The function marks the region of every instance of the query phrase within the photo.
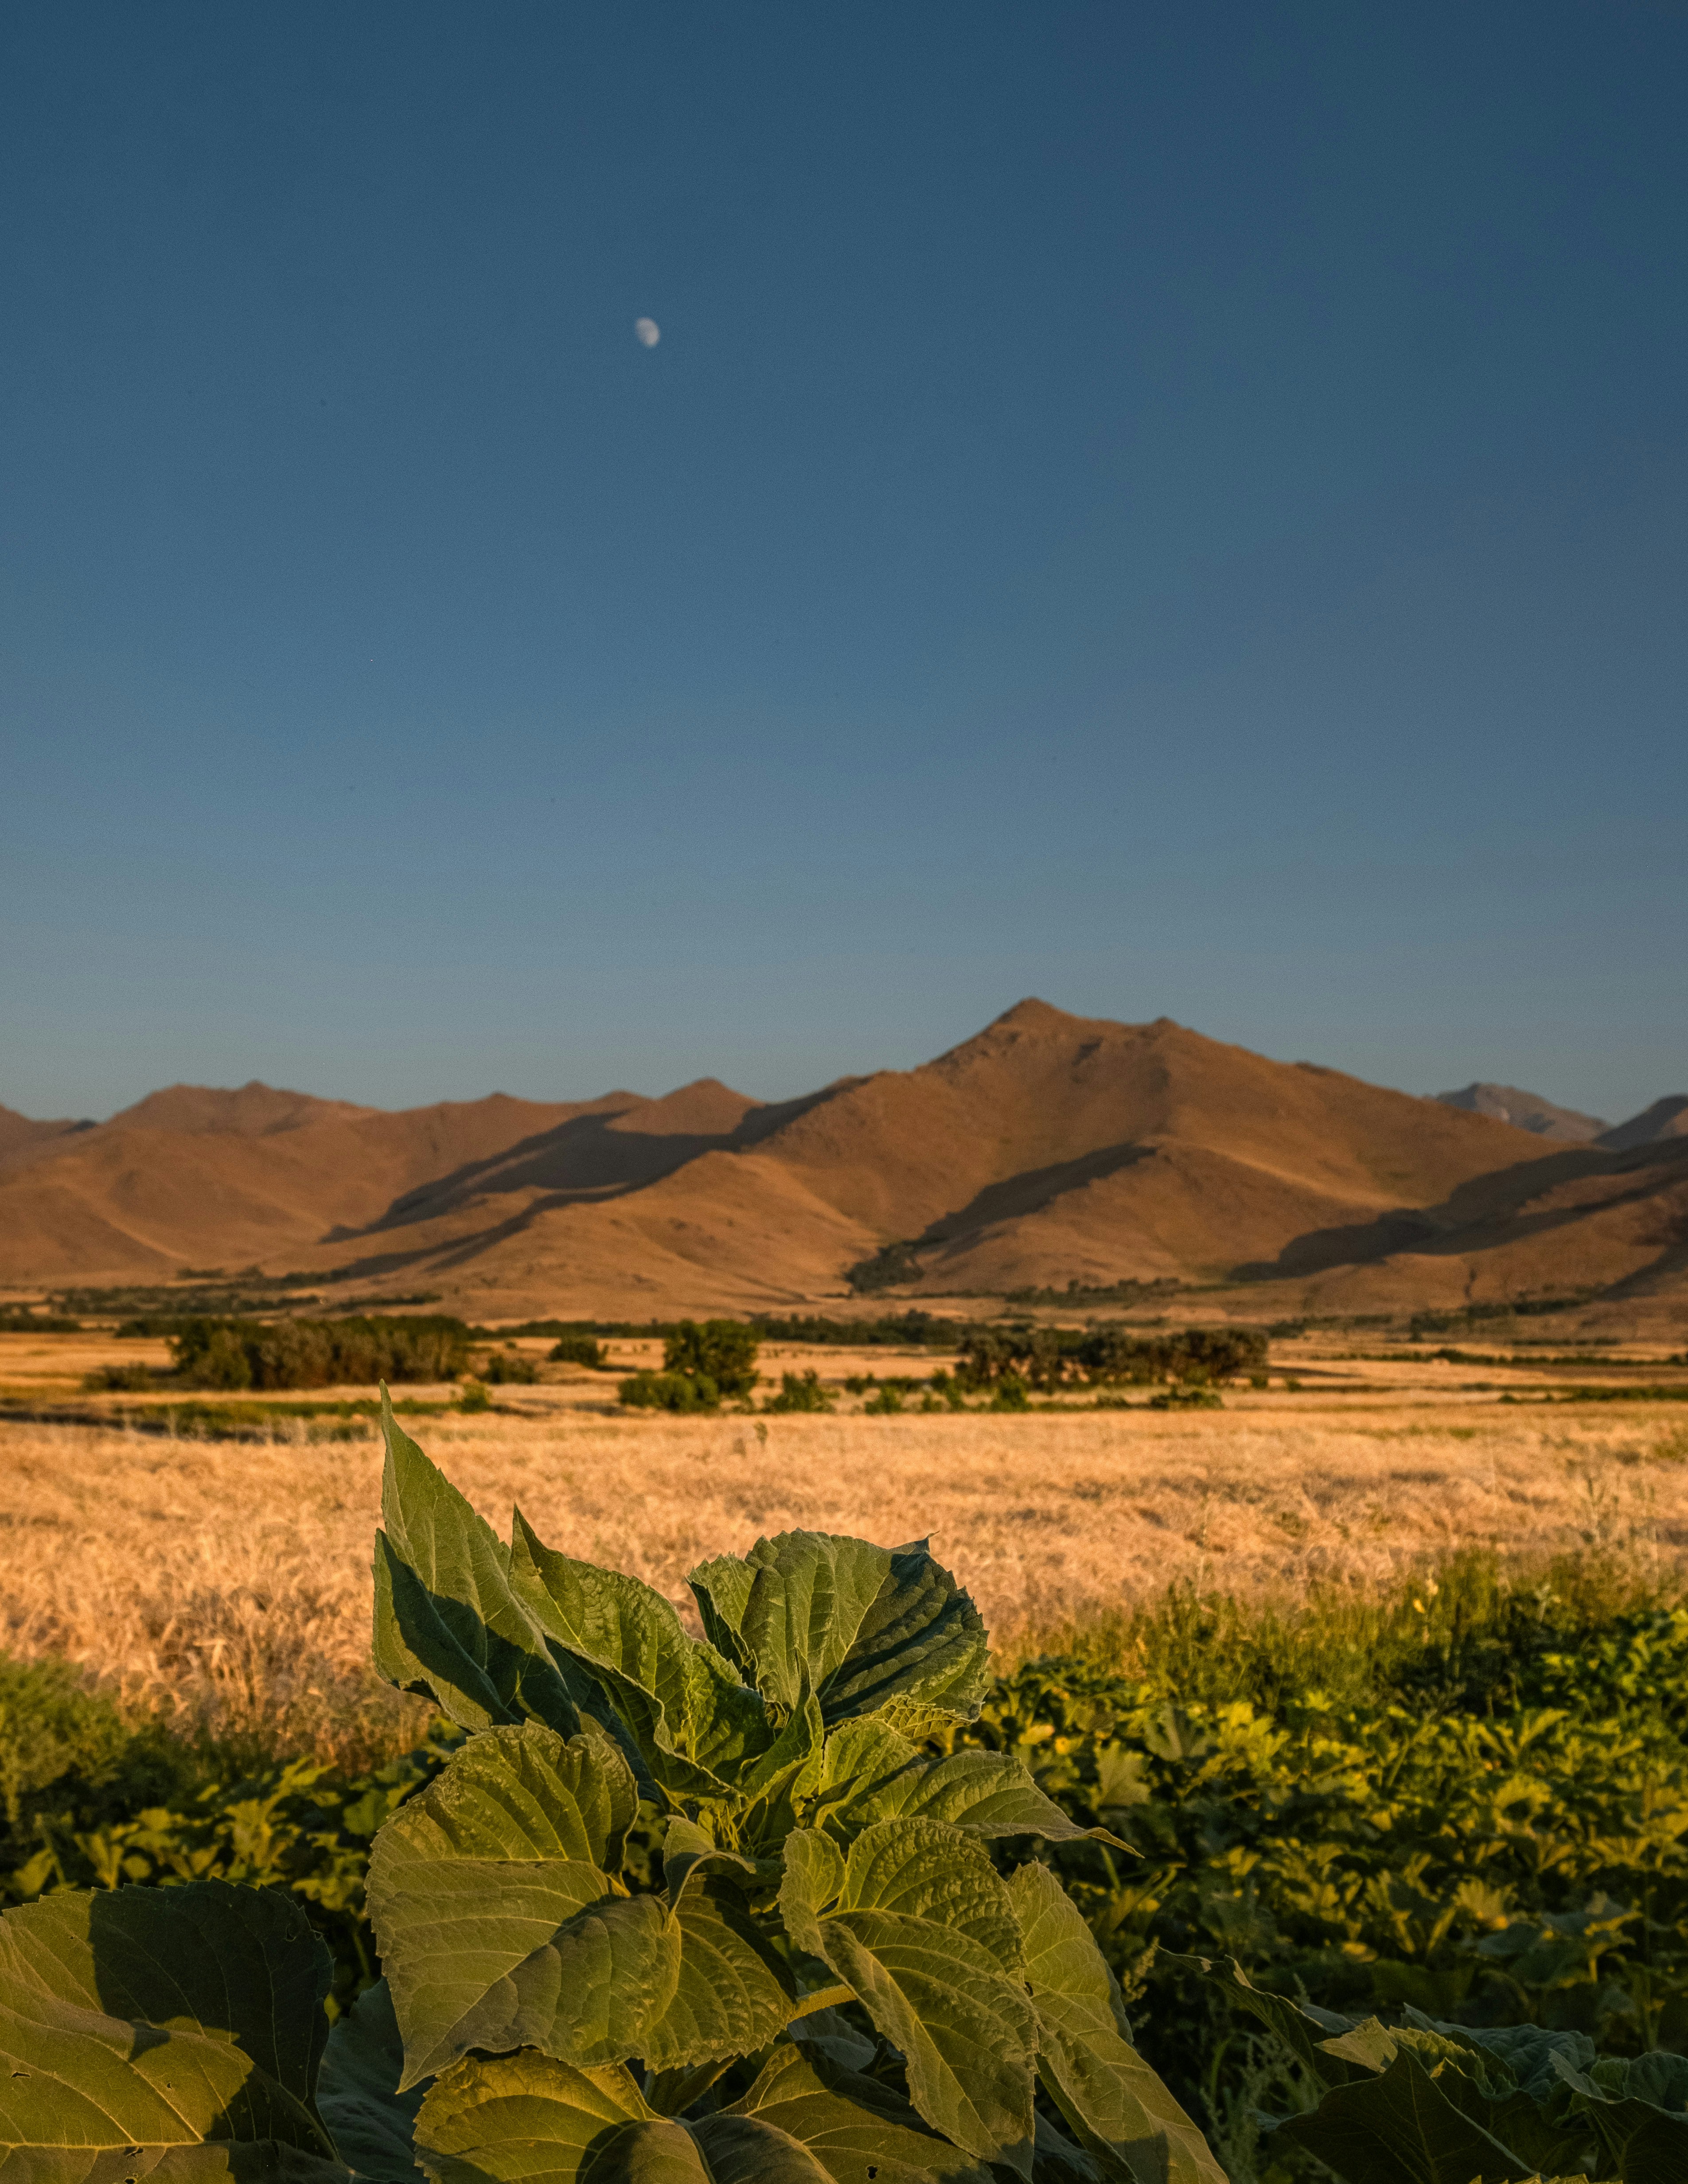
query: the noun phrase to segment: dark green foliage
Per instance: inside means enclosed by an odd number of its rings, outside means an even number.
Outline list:
[[[1033,1388],[1045,1391],[1073,1385],[1151,1384],[1168,1381],[1199,1384],[1260,1371],[1267,1362],[1267,1338],[1256,1329],[1227,1327],[1188,1329],[1180,1334],[1143,1335],[1117,1329],[1094,1331],[1026,1327],[977,1329],[962,1345],[958,1376],[968,1388],[988,1389],[1011,1372]]]
[[[757,1383],[756,1361],[760,1343],[756,1330],[744,1323],[719,1318],[701,1323],[680,1321],[665,1344],[664,1372],[710,1381],[720,1396],[748,1396]]]
[[[869,1257],[845,1269],[845,1279],[853,1290],[861,1295],[871,1295],[920,1279],[922,1271],[911,1242],[898,1241],[886,1245]]]
[[[518,1352],[504,1350],[490,1352],[481,1366],[479,1378],[487,1385],[535,1384],[539,1379],[536,1361]]]
[[[1037,1662],[993,1685],[978,1720],[945,1730],[935,1748],[1017,1755],[1075,1825],[1101,1822],[1143,1855],[1076,1841],[1046,1852],[1126,1986],[1142,2052],[1209,2127],[1239,2183],[1310,2184],[1323,2175],[1287,2137],[1260,2140],[1256,2110],[1293,2115],[1318,2099],[1312,2073],[1221,1981],[1150,1955],[1154,1944],[1219,1963],[1235,1956],[1256,1990],[1354,2019],[1378,2014],[1397,2046],[1415,2008],[1456,2043],[1531,2022],[1567,2042],[1591,2039],[1607,2059],[1579,2070],[1603,2099],[1630,2098],[1613,2074],[1652,2048],[1688,2048],[1688,1609],[1652,1599],[1600,1562],[1563,1566],[1525,1585],[1504,1583],[1492,1558],[1468,1557],[1375,1602],[1335,1591],[1283,1614],[1180,1591],[1090,1639],[1089,1657]],[[0,1742],[14,1819],[5,1859],[12,1896],[126,1875],[171,1887],[198,1869],[288,1889],[333,1949],[342,1997],[371,1976],[374,1949],[362,1908],[364,1864],[378,1819],[439,1771],[439,1747],[364,1777],[276,1766],[201,1785],[205,1761],[147,1731],[136,1738],[67,1670],[0,1666]],[[627,1843],[636,1893],[656,1886],[651,1825],[643,1819]],[[1583,2120],[1619,2138],[1635,2120],[1581,2093]]]
[[[618,1391],[618,1401],[627,1407],[662,1410],[679,1413],[703,1412],[718,1408],[721,1393],[714,1380],[705,1374],[643,1371],[621,1380]]]
[[[836,1319],[821,1316],[758,1315],[752,1323],[763,1340],[785,1343],[856,1348],[889,1347],[950,1349],[970,1330],[972,1323],[945,1318],[911,1307],[902,1313],[874,1318]]]
[[[487,1386],[478,1379],[470,1379],[464,1383],[455,1407],[465,1415],[483,1413],[492,1409],[492,1399]]]
[[[905,1407],[903,1390],[895,1385],[887,1382],[864,1406],[862,1414],[871,1416],[888,1416],[902,1414]]]
[[[187,1323],[170,1343],[178,1375],[187,1384],[230,1390],[304,1388],[370,1383],[451,1380],[465,1369],[470,1355],[470,1333],[464,1322],[444,1315],[415,1318],[351,1318],[333,1321],[298,1319],[267,1323],[248,1319],[198,1318]]]
[[[1216,1409],[1223,1407],[1223,1399],[1217,1390],[1199,1382],[1175,1385],[1150,1398],[1146,1407],[1157,1411],[1181,1411],[1198,1409]]]
[[[604,1369],[608,1363],[607,1353],[602,1342],[589,1334],[572,1334],[560,1336],[549,1353],[549,1362],[578,1365],[598,1370]]]
[[[994,1412],[1024,1412],[1031,1408],[1028,1383],[1011,1368],[1001,1373],[992,1383],[989,1408]]]
[[[138,1364],[112,1364],[98,1368],[84,1377],[82,1386],[89,1392],[155,1392],[164,1375],[149,1367]]]
[[[762,1407],[769,1412],[828,1413],[834,1408],[833,1399],[812,1368],[799,1374],[788,1372],[782,1374],[780,1394],[767,1400]]]
[[[28,1306],[0,1306],[0,1334],[74,1334],[84,1331],[80,1319],[37,1312]]]

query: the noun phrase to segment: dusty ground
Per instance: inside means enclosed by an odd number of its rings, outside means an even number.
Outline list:
[[[861,1533],[890,1545],[923,1534],[975,1594],[1000,1646],[1020,1651],[1184,1581],[1247,1596],[1294,1594],[1320,1580],[1368,1585],[1468,1546],[1492,1547],[1521,1568],[1588,1546],[1613,1552],[1662,1576],[1688,1568],[1688,1404],[1497,1400],[1545,1384],[1544,1368],[1384,1363],[1301,1348],[1274,1357],[1271,1389],[1228,1393],[1223,1412],[1181,1414],[1131,1410],[894,1417],[727,1415],[698,1421],[614,1413],[614,1381],[581,1373],[499,1393],[499,1411],[417,1419],[411,1429],[499,1529],[515,1499],[552,1545],[628,1569],[683,1602],[685,1570],[702,1557],[794,1524]],[[0,1421],[0,1523],[11,1535],[0,1575],[0,1642],[19,1654],[65,1653],[133,1706],[273,1741],[362,1754],[404,1738],[421,1712],[374,1685],[367,1670],[370,1546],[380,1497],[375,1440],[313,1441],[316,1422],[277,1418],[273,1440],[242,1444],[129,1430],[110,1424]],[[48,1409],[90,1359],[0,1355],[0,1384]],[[822,1356],[826,1371],[929,1372],[932,1360],[766,1353],[772,1373]]]

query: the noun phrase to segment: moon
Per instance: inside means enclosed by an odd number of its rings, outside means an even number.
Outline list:
[[[634,321],[634,332],[638,342],[649,349],[656,346],[660,338],[660,329],[654,320],[647,316],[641,316]]]

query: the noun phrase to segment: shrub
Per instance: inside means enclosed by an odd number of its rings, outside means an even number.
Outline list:
[[[1024,1412],[1030,1408],[1029,1395],[1027,1384],[1018,1373],[1011,1369],[1000,1376],[994,1384],[989,1407],[993,1412]]]
[[[1047,1864],[1011,1858],[1011,1843],[1082,1837],[1017,1757],[973,1751],[936,1758],[919,1740],[977,1716],[987,1685],[986,1636],[973,1604],[925,1550],[796,1531],[701,1564],[690,1578],[706,1638],[693,1640],[665,1596],[544,1546],[517,1513],[505,1547],[385,1411],[384,1529],[377,1535],[374,1662],[389,1682],[427,1693],[469,1740],[379,1827],[367,1890],[385,1977],[324,2036],[329,1960],[299,1904],[278,1892],[200,1879],[174,1887],[59,1893],[9,1914],[0,1961],[0,2020],[25,2042],[3,2103],[7,2146],[26,2157],[64,2147],[69,2103],[77,2103],[79,2175],[103,2149],[130,2168],[175,2166],[168,2149],[210,2144],[241,2175],[374,2178],[635,2178],[981,2180],[990,2164],[1061,2178],[1147,2173],[1224,2184],[1204,2140],[1128,2040],[1119,1991],[1086,1925]]]
[[[833,1401],[814,1369],[799,1373],[783,1373],[780,1393],[766,1402],[763,1407],[769,1412],[829,1413],[834,1409]]]
[[[148,1366],[135,1364],[110,1364],[96,1368],[83,1378],[83,1388],[89,1392],[131,1392],[156,1390],[161,1377]]]
[[[917,1281],[922,1273],[912,1245],[905,1240],[889,1244],[870,1256],[846,1268],[845,1279],[852,1290],[860,1295],[873,1295],[904,1284]]]
[[[755,1365],[760,1343],[755,1330],[744,1323],[727,1319],[713,1319],[699,1323],[688,1320],[681,1321],[665,1343],[664,1371],[706,1379],[713,1384],[719,1397],[749,1396],[759,1378]]]
[[[1197,1409],[1216,1409],[1223,1407],[1223,1399],[1217,1390],[1201,1383],[1173,1387],[1150,1398],[1147,1407],[1157,1411],[1178,1411]]]
[[[492,1408],[492,1400],[488,1390],[482,1382],[471,1379],[464,1383],[456,1407],[460,1412],[469,1414],[484,1413]]]
[[[519,1352],[506,1351],[494,1351],[488,1355],[482,1367],[480,1377],[487,1385],[534,1384],[538,1379],[538,1366],[534,1361]]]
[[[1046,1392],[1065,1385],[1206,1382],[1262,1371],[1267,1361],[1267,1337],[1256,1329],[1192,1328],[1178,1334],[1141,1336],[1117,1329],[1098,1331],[1022,1328],[975,1329],[962,1344],[958,1375],[966,1387],[987,1390],[1011,1371],[1033,1387]]]
[[[444,1316],[410,1318],[354,1318],[333,1321],[297,1319],[270,1323],[248,1319],[202,1318],[184,1321],[170,1345],[179,1377],[189,1385],[231,1391],[454,1379],[468,1364],[471,1334],[462,1321]]]
[[[888,1384],[881,1388],[874,1396],[863,1406],[863,1415],[886,1416],[902,1414],[905,1407],[903,1391],[899,1387]]]
[[[549,1361],[557,1363],[571,1363],[600,1371],[606,1367],[608,1361],[604,1346],[590,1334],[565,1334],[556,1341],[549,1354]]]
[[[684,1413],[711,1411],[718,1407],[721,1392],[708,1375],[643,1371],[621,1381],[618,1394],[619,1403],[628,1407],[657,1409]]]

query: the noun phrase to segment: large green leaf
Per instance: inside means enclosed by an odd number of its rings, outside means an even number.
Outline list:
[[[416,2153],[421,2167],[438,2184],[572,2184],[590,2176],[594,2184],[641,2174],[627,2159],[639,2137],[657,2121],[629,2071],[619,2065],[584,2071],[529,2049],[520,2053],[464,2061],[437,2081],[427,2092],[416,2123]],[[660,2167],[645,2171],[653,2181],[663,2178]]]
[[[413,2131],[423,2093],[420,2088],[401,2094],[397,2091],[404,2064],[403,2045],[387,1983],[384,1980],[365,1992],[331,2029],[324,2056],[319,2086],[319,2109],[339,2155],[351,2170],[356,2184],[421,2184],[421,2174],[414,2159]]]
[[[1589,2070],[1576,2069],[1559,2053],[1552,2057],[1556,2075],[1573,2091],[1572,2111],[1591,2126],[1602,2156],[1602,2167],[1616,2167],[1624,2184],[1679,2184],[1688,2174],[1688,2058],[1657,2051],[1626,2062],[1607,2061]]]
[[[611,2062],[636,2051],[640,2031],[672,1998],[679,1973],[680,1935],[660,1899],[621,1893],[606,1869],[637,1807],[632,1781],[621,1758],[604,1738],[582,1734],[566,1743],[539,1724],[487,1731],[455,1754],[438,1779],[398,1810],[376,1838],[367,1893],[406,2053],[404,2087],[442,2070],[473,2048],[499,2050],[528,2044],[582,2065]]]
[[[1012,1756],[967,1749],[934,1760],[875,1715],[844,1721],[827,1738],[817,1777],[803,1786],[817,1808],[812,1823],[845,1841],[880,1819],[918,1816],[938,1819],[987,1837],[1033,1834],[1055,1841],[1095,1836],[1117,1841],[1106,1830],[1081,1828],[1042,1792],[1025,1763]]]
[[[1086,2148],[1131,2184],[1225,2184],[1225,2174],[1201,2134],[1132,2043],[1119,1989],[1086,1923],[1050,1871],[1030,1864],[1017,1870],[1008,1886],[1023,1936],[1027,1978],[1039,2024],[1039,2068],[1048,2091]]]
[[[688,2121],[657,2115],[626,2070],[582,2071],[532,2053],[462,2063],[430,2092],[418,2125],[419,2156],[435,2184],[988,2184],[988,2171],[923,2127],[914,2112],[873,2082],[817,2070],[811,2058],[782,2042],[744,2098],[722,2112]]]
[[[596,1679],[627,1724],[653,1777],[676,1797],[719,1797],[773,1741],[774,1729],[761,1700],[714,1647],[690,1638],[669,1601],[634,1579],[566,1556],[543,1546],[518,1511],[515,1513],[511,1564],[514,1585],[538,1624]]]
[[[1537,2163],[1513,2153],[1461,2106],[1412,2051],[1401,2047],[1384,2071],[1328,2092],[1317,2110],[1280,2123],[1273,2137],[1305,2147],[1352,2184],[1519,2184],[1540,2174]]]
[[[691,1823],[671,1821],[664,1847],[664,1869],[672,1924],[679,1940],[678,1972],[672,1994],[662,2010],[646,2021],[637,2051],[655,2071],[672,2071],[757,2051],[772,2041],[791,2017],[797,1998],[791,1971],[748,1908],[739,1884],[754,1869],[746,1858],[716,1850]]]
[[[810,2048],[780,2042],[750,2089],[732,2112],[771,2123],[804,2146],[837,2184],[864,2184],[870,2178],[889,2184],[990,2184],[989,2170],[926,2127],[917,2112],[883,2084],[835,2065]]]
[[[376,1540],[373,1655],[376,1672],[400,1687],[429,1695],[453,1722],[472,1730],[533,1718],[568,1736],[579,1729],[578,1696],[552,1655],[538,1624],[511,1586],[510,1551],[395,1421],[384,1385],[381,1423],[387,1444],[382,1494],[383,1525]]]
[[[593,1733],[564,1742],[540,1724],[484,1732],[455,1755],[435,1782],[401,1808],[377,1836],[368,1880],[369,1900],[405,2048],[404,2087],[444,2070],[470,2051],[528,2048],[586,2069],[639,2055],[660,2070],[680,2068],[766,2045],[786,2022],[795,1998],[790,1975],[747,1910],[733,1873],[744,1878],[746,1864],[679,1819],[669,1895],[629,1897],[611,1875],[635,1802],[632,1780],[616,1749]]]
[[[797,1705],[806,1680],[829,1725],[846,1717],[872,1713],[894,1699],[916,1701],[964,1718],[978,1713],[987,1681],[985,1633],[974,1604],[919,1542],[890,1552],[849,1537],[797,1531],[757,1541],[746,1558],[717,1557],[693,1571],[690,1580],[711,1641],[752,1675],[763,1694],[782,1708]]]
[[[1156,1966],[1190,1972],[1217,1986],[1235,2007],[1245,2008],[1267,2025],[1288,2046],[1317,2084],[1327,2088],[1342,2086],[1372,2075],[1378,2064],[1348,2059],[1342,2053],[1342,2039],[1361,2029],[1362,2020],[1321,2010],[1315,2011],[1276,1994],[1255,1987],[1234,1958],[1221,1961],[1162,1950]]]
[[[875,1711],[893,1701],[916,1702],[969,1720],[978,1714],[989,1682],[987,1633],[974,1603],[920,1540],[893,1551],[889,1571],[836,1674],[818,1691],[827,1723]]]
[[[0,2170],[35,2184],[75,2184],[105,2174],[293,2179],[306,2184],[342,2175],[315,2103],[330,1964],[298,1903],[281,1895],[200,1880],[174,1888],[56,1894],[0,1919]],[[102,2151],[125,2165],[101,2164]]]
[[[845,1857],[823,1836],[801,1830],[788,1838],[779,1908],[795,1947],[822,1959],[861,2001],[880,2033],[904,2053],[911,2099],[926,2122],[979,2159],[1000,2162],[1025,2177],[1030,2175],[1036,2027],[1026,1992],[1020,1935],[1011,1898],[979,1841],[961,1830],[932,1820],[900,1819],[875,1824],[855,1838]]]

